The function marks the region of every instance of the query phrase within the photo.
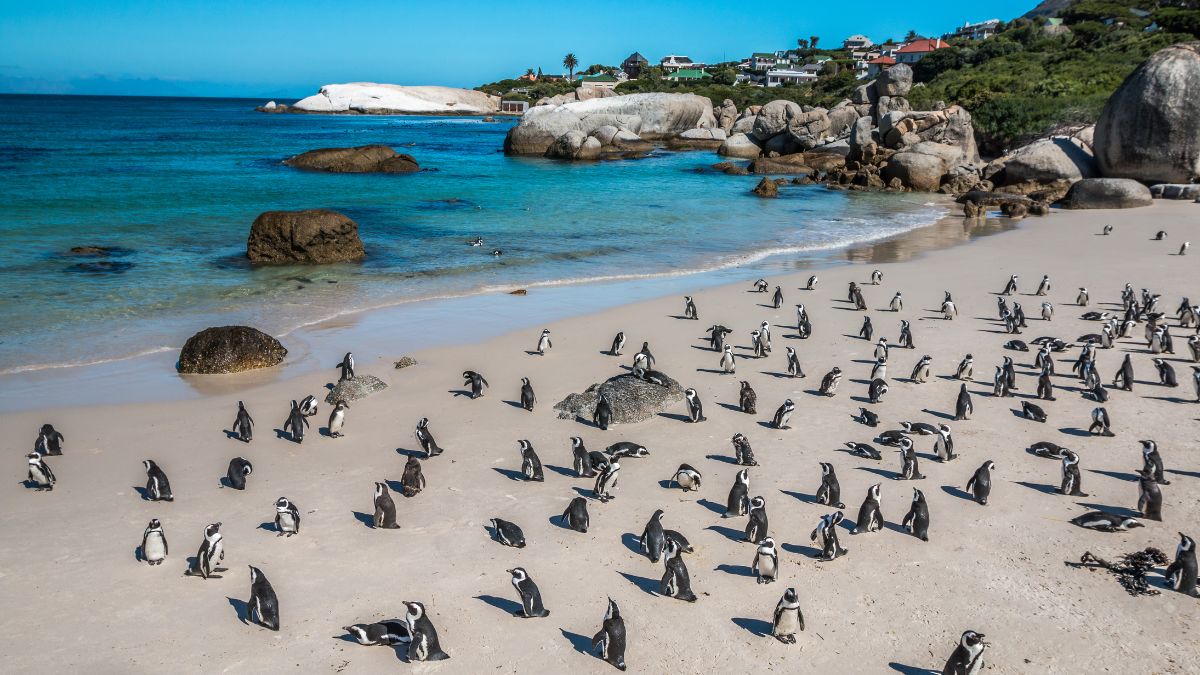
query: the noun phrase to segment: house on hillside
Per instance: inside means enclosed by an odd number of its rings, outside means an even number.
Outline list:
[[[851,50],[860,49],[866,49],[875,45],[870,39],[863,35],[859,34],[855,34],[847,38],[843,42],[843,49]]]
[[[595,89],[614,89],[620,81],[618,78],[606,73],[600,73],[592,75],[579,77],[580,88]]]
[[[867,62],[866,78],[876,78],[881,72],[885,71],[896,64],[896,60],[890,56],[880,56]]]
[[[780,62],[774,53],[753,53],[749,61],[749,69],[758,72],[764,72],[773,68]]]
[[[767,71],[765,78],[765,87],[777,87],[786,84],[798,84],[814,82],[817,80],[817,75],[812,73],[799,70],[785,69],[775,69]]]
[[[946,35],[946,39],[953,38],[962,38],[974,40],[979,40],[986,39],[996,34],[1001,23],[999,19],[991,19],[977,23],[972,23],[968,22],[958,28],[952,33]]]
[[[692,61],[688,56],[682,55],[666,55],[660,61],[660,65],[664,73],[671,73],[681,69],[702,69],[706,64]]]
[[[685,81],[696,82],[712,78],[712,75],[698,68],[680,68],[666,75],[665,79],[669,81]]]
[[[621,65],[621,69],[630,79],[636,79],[640,74],[643,68],[647,67],[649,64],[648,60],[638,52],[635,51],[624,60]]]
[[[948,48],[950,45],[940,38],[934,39],[921,39],[908,43],[896,50],[894,57],[897,63],[913,64],[918,62],[929,54],[938,49]]]

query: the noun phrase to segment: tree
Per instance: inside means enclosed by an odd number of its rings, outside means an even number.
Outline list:
[[[812,49],[817,49],[818,44],[819,40],[819,36],[814,35],[809,37],[809,43]]]
[[[574,70],[579,64],[579,63],[576,57],[573,53],[568,53],[564,58],[562,62],[564,67],[568,68],[569,72],[569,79],[574,79],[573,76]]]
[[[531,67],[526,70],[526,76],[530,76],[531,78],[534,74],[534,71]]]
[[[800,50],[806,50],[810,48],[810,42],[808,39],[800,38],[797,40],[797,44]]]
[[[731,67],[723,67],[716,70],[713,77],[713,81],[715,84],[726,85],[732,85],[736,82],[737,72]]]
[[[908,43],[917,40],[924,39],[914,30],[910,29],[905,35],[904,42]]]
[[[541,67],[538,67],[537,71],[537,75],[538,79],[541,79],[543,74],[542,71]]]

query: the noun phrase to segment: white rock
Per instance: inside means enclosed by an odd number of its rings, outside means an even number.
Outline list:
[[[277,103],[273,100],[265,104],[263,107],[266,110],[273,110],[278,107]]]
[[[437,86],[405,86],[359,82],[355,83],[323,85],[318,94],[305,98],[293,105],[293,109],[304,112],[325,113],[358,112],[363,113],[420,114],[453,114],[484,115],[498,112],[499,98],[477,91]]]

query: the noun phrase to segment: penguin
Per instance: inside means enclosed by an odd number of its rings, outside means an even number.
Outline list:
[[[444,450],[437,443],[429,428],[429,418],[423,417],[417,421],[414,433],[415,437],[425,454],[427,459],[443,454]]]
[[[881,530],[884,526],[884,520],[880,508],[880,499],[881,485],[877,483],[869,487],[865,498],[860,508],[855,527],[851,530],[851,534],[869,533]]]
[[[297,406],[300,412],[303,417],[310,417],[315,415],[318,411],[318,405],[316,397],[310,394],[305,397]]]
[[[1062,460],[1063,452],[1064,448],[1052,442],[1046,441],[1041,441],[1033,444],[1026,450],[1040,457]]]
[[[760,278],[754,282],[753,289],[754,287],[754,292],[762,293],[766,293],[769,288],[768,282],[764,279]]]
[[[903,433],[908,434],[915,434],[925,436],[933,436],[939,433],[938,428],[931,424],[922,422],[909,422],[905,421],[900,423],[903,429]]]
[[[1178,253],[1179,256],[1184,256],[1190,246],[1190,242],[1185,241],[1181,246]]]
[[[937,429],[937,438],[935,439],[934,448],[935,453],[941,462],[947,462],[957,458],[957,456],[954,452],[954,442],[951,429],[947,424],[938,424]]]
[[[469,246],[474,247],[481,247],[484,245],[484,241],[482,237],[477,236],[467,241]]]
[[[1007,390],[1012,391],[1016,391],[1019,389],[1016,384],[1016,378],[1015,363],[1012,358],[1006,356],[1003,360],[1003,367]]]
[[[1166,239],[1167,235],[1165,231],[1157,231],[1153,239],[1155,241],[1161,241]]]
[[[912,440],[906,437],[901,439],[899,444],[901,456],[901,475],[896,479],[909,480],[918,480],[926,478],[919,471],[917,457]]]
[[[768,522],[765,499],[761,496],[755,496],[750,502],[748,514],[749,520],[745,530],[745,540],[758,545],[767,535],[767,530]]]
[[[930,375],[930,365],[933,358],[929,355],[924,355],[913,368],[910,378],[914,383],[925,383]]]
[[[923,492],[914,487],[912,504],[902,523],[902,527],[908,532],[914,536],[924,541],[928,541],[929,516],[928,507]]]
[[[1131,358],[1131,354],[1126,354],[1120,368],[1113,379],[1112,386],[1121,388],[1126,391],[1132,391],[1134,380],[1134,376]]]
[[[818,276],[814,274],[808,278],[806,286],[806,290],[815,290],[819,282]]]
[[[1088,306],[1089,302],[1089,294],[1087,288],[1083,287],[1079,287],[1079,292],[1076,301],[1076,305],[1083,307]]]
[[[966,491],[972,493],[976,502],[986,507],[992,484],[991,477],[991,472],[995,469],[994,461],[988,460],[979,467],[966,485]]]
[[[850,453],[856,456],[878,461],[882,459],[882,454],[875,448],[867,443],[851,442],[844,443],[849,449]]]
[[[868,398],[870,403],[875,404],[879,403],[883,395],[887,393],[888,389],[887,383],[884,380],[876,378],[870,382],[868,392]]]
[[[511,575],[511,582],[520,597],[521,609],[513,612],[514,616],[525,618],[541,618],[550,616],[550,612],[545,609],[539,588],[523,567],[516,567],[506,571]]]
[[[580,496],[572,499],[567,508],[560,517],[560,523],[566,527],[581,533],[587,533],[590,520],[587,508],[587,502],[584,497]]]
[[[372,524],[375,529],[399,529],[396,518],[396,507],[386,482],[376,482],[374,493],[374,512]]]
[[[774,541],[771,537],[767,537],[757,546],[755,557],[752,564],[752,571],[756,575],[758,584],[770,583],[775,582],[779,572],[779,557]]]
[[[660,584],[660,594],[689,602],[696,602],[697,598],[691,588],[689,575],[685,564],[682,559],[682,551],[678,543],[668,539],[664,555],[665,572]]]
[[[426,486],[426,480],[423,474],[422,464],[418,458],[411,456],[406,461],[402,476],[400,483],[402,492],[405,497],[413,497],[420,493]]]
[[[1091,529],[1106,532],[1124,532],[1133,527],[1145,527],[1142,523],[1135,518],[1117,515],[1100,511],[1092,511],[1073,518],[1070,522],[1085,529]]]
[[[684,296],[685,304],[684,315],[686,319],[698,320],[698,314],[696,306],[691,296]]]
[[[893,312],[897,312],[902,311],[903,307],[902,293],[898,290],[891,301],[889,305],[889,310]]]
[[[749,490],[749,478],[747,469],[742,469],[736,474],[734,483],[730,490],[727,500],[726,510],[722,518],[738,517],[747,515],[749,507],[748,488]]]
[[[406,612],[405,619],[408,625],[411,638],[407,655],[409,662],[437,661],[449,659],[450,655],[441,649],[436,630],[428,616],[425,607],[422,603],[414,601],[404,601]]]
[[[1106,224],[1102,230],[1102,235],[1107,236],[1111,234],[1113,230],[1113,226],[1110,224]]]
[[[234,457],[229,463],[227,470],[227,483],[229,487],[239,490],[244,490],[246,485],[246,479],[253,471],[253,466],[249,461],[242,457]]]
[[[1192,359],[1195,362],[1200,362],[1200,335],[1194,335],[1188,338],[1188,346],[1191,353]],[[1200,328],[1200,322],[1196,325]]]
[[[836,475],[833,463],[821,462],[821,483],[815,495],[815,501],[819,504],[836,507],[840,509],[845,508],[844,504],[840,501],[840,484]]]
[[[1175,371],[1171,364],[1160,358],[1155,358],[1153,361],[1159,375],[1161,385],[1171,387],[1177,387],[1178,383]]]
[[[887,370],[887,364],[886,359],[877,359],[872,368],[870,375],[868,379],[873,380],[877,379],[886,380]]]
[[[1046,296],[1051,287],[1050,277],[1045,274],[1040,282],[1035,295],[1040,296]]]
[[[464,386],[470,386],[471,389],[470,394],[470,399],[476,399],[483,396],[483,388],[490,386],[484,377],[480,373],[470,370],[463,371]]]
[[[309,425],[307,417],[302,411],[301,407],[294,401],[292,401],[292,406],[288,417],[282,427],[282,431],[289,434],[292,441],[299,444],[303,442],[304,434],[306,429]]]
[[[783,294],[780,286],[776,286],[773,296],[772,304],[774,309],[778,309],[781,308],[783,301]]]
[[[247,620],[274,631],[280,631],[279,605],[277,596],[271,584],[261,570],[253,566],[248,566],[250,571],[251,587],[250,598],[247,604]]]
[[[1062,483],[1059,490],[1060,494],[1071,496],[1078,496],[1085,497],[1089,494],[1081,492],[1081,473],[1079,467],[1079,456],[1073,451],[1066,449],[1062,449]]]
[[[359,644],[366,646],[392,646],[411,642],[411,635],[407,623],[401,620],[391,620],[368,624],[356,624],[342,628]]]
[[[880,285],[883,279],[883,275],[882,271],[878,269],[874,269],[871,274],[871,285]]]
[[[856,419],[858,422],[869,427],[874,428],[878,426],[879,419],[877,414],[865,408],[860,407],[859,414]]]
[[[526,545],[525,537],[520,527],[514,523],[498,518],[492,518],[490,521],[492,526],[494,538],[500,544],[511,547],[520,548],[524,548]]]
[[[173,497],[169,482],[165,473],[153,460],[144,460],[143,462],[147,475],[147,484],[145,490],[145,499],[152,501],[162,501],[173,502]]]
[[[791,429],[788,425],[789,420],[795,409],[794,404],[791,399],[786,399],[777,410],[774,415],[772,422],[772,427],[780,430]]]
[[[253,420],[246,409],[243,402],[239,400],[238,405],[238,410],[232,428],[238,439],[246,443],[252,442],[252,434]]]
[[[42,455],[51,456],[57,456],[62,454],[62,444],[65,440],[64,436],[54,428],[52,424],[42,424],[35,442],[34,450]]]
[[[997,308],[999,320],[1003,321],[1011,315],[1011,313],[1004,297],[997,297]]]
[[[772,626],[772,634],[776,639],[785,644],[796,644],[795,633],[804,631],[804,618],[800,606],[797,593],[794,588],[788,588],[777,604],[773,617]]]
[[[354,365],[355,365],[354,358],[351,352],[347,352],[339,363],[334,366],[340,369],[339,381],[349,380],[355,378]]]
[[[168,546],[162,526],[158,519],[151,519],[144,532],[141,546],[139,550],[141,558],[152,566],[160,565],[168,555]]]
[[[1138,514],[1144,518],[1157,521],[1162,521],[1162,494],[1158,483],[1155,479],[1152,471],[1145,469],[1138,469],[1137,473],[1139,477],[1139,498],[1137,508]]]
[[[1009,341],[1004,344],[1004,348],[1020,352],[1028,352],[1029,348],[1025,341],[1015,339]]]
[[[840,367],[834,366],[823,378],[819,390],[819,394],[829,397],[834,396],[843,376]]]
[[[277,536],[285,536],[290,537],[299,533],[301,517],[297,506],[284,497],[280,497],[274,504],[276,509],[275,524],[278,533]]]
[[[644,341],[641,349],[635,356],[633,367],[640,367],[648,371],[653,369],[656,360],[651,351],[648,342]]]
[[[863,324],[860,329],[859,336],[869,342],[873,339],[873,326],[869,316],[864,316]]]
[[[1197,401],[1200,401],[1200,366],[1192,366],[1193,370],[1193,383],[1195,392],[1197,397]]]
[[[225,570],[219,567],[219,562],[224,560],[224,553],[223,536],[220,532],[221,522],[208,524],[204,531],[204,538],[194,559],[185,574],[189,576],[199,576],[204,579],[215,578],[222,578],[216,573]]]
[[[539,355],[545,355],[546,351],[552,348],[549,329],[543,329],[540,335],[537,343],[536,352]]]
[[[350,407],[346,401],[342,400],[338,400],[330,416],[328,423],[328,430],[331,438],[337,438],[342,436],[342,430],[345,424],[346,412]]]
[[[697,491],[701,488],[702,474],[689,464],[683,463],[679,467],[670,480],[670,482],[676,484],[685,491]]]
[[[593,471],[600,472],[611,463],[612,459],[607,455],[602,452],[596,451],[589,451],[587,454],[592,467]]]
[[[1047,419],[1045,411],[1039,406],[1028,401],[1022,401],[1022,416],[1027,419],[1041,423],[1045,423]]]
[[[636,443],[627,441],[623,441],[613,444],[607,447],[604,452],[613,459],[626,458],[624,457],[641,458],[649,456],[650,454],[647,448]]]
[[[621,671],[626,671],[624,656],[626,641],[626,633],[624,623],[616,603],[609,597],[608,605],[600,631],[593,637],[591,647],[593,651],[599,650],[600,657]]]
[[[743,413],[750,414],[757,414],[756,408],[757,398],[756,393],[751,386],[748,381],[740,381],[739,403],[739,407]],[[732,354],[730,358],[732,361]]]
[[[759,330],[755,330],[751,332],[750,336],[755,358],[761,358],[767,355]]]
[[[519,440],[518,443],[522,458],[521,471],[527,481],[543,482],[544,480],[542,463],[530,441],[526,440]]]
[[[706,331],[710,334],[709,339],[710,348],[714,351],[719,352],[723,351],[725,344],[725,336],[732,332],[731,329],[718,324],[715,324]]]
[[[689,419],[691,423],[697,423],[705,420],[702,403],[695,388],[689,388],[685,390],[685,397],[687,405]]]
[[[915,342],[912,335],[910,323],[906,320],[901,320],[900,336],[898,343],[900,347],[910,349],[915,349]]]
[[[521,378],[520,402],[521,407],[528,411],[532,412],[536,401],[536,397],[532,387],[528,378]]]
[[[1003,366],[997,366],[995,375],[993,381],[993,388],[992,397],[1008,397],[1012,395],[1009,390],[1007,384],[1007,378]]]
[[[955,303],[947,297],[941,305],[940,309],[944,320],[953,320],[958,314]]]
[[[665,534],[660,520],[665,513],[659,508],[652,515],[646,525],[639,539],[639,544],[642,551],[653,563],[658,563],[666,546]]]
[[[889,430],[879,434],[876,439],[879,442],[887,446],[900,447],[901,443],[905,438],[905,431],[899,430]]]
[[[822,516],[817,526],[810,535],[810,540],[817,543],[822,549],[815,557],[821,560],[830,561],[847,554],[848,550],[840,546],[837,533],[837,525],[845,518],[841,510],[834,513]]]
[[[735,372],[736,366],[735,360],[731,345],[726,344],[724,347],[724,351],[719,364],[723,372],[727,374],[732,374]]]
[[[1164,471],[1162,459],[1159,453],[1157,443],[1152,440],[1141,440],[1142,450],[1143,456],[1144,470],[1152,474],[1153,480],[1160,485],[1169,485],[1170,481],[1164,480]]]
[[[867,311],[868,309],[866,301],[861,289],[854,287],[852,295],[852,301],[857,311]]]
[[[801,366],[794,348],[790,346],[786,348],[787,357],[787,373],[793,378],[804,378],[806,376]]]
[[[874,356],[876,360],[880,360],[887,361],[889,351],[888,342],[886,337],[880,337],[876,344],[874,352]]]
[[[492,256],[498,258],[502,256],[504,252],[500,249],[494,249],[491,253]]]
[[[1018,275],[1012,274],[1000,295],[1009,296],[1017,292],[1017,285]]]
[[[26,455],[28,465],[27,472],[27,486],[32,487],[37,491],[52,491],[56,480],[54,473],[42,457],[36,452],[32,452]]]
[[[1175,560],[1166,568],[1165,575],[1168,585],[1174,590],[1194,597],[1198,595],[1197,588],[1197,562],[1195,541],[1189,536],[1179,532],[1181,539],[1177,549]]]
[[[958,645],[948,660],[943,670],[943,675],[977,675],[982,671],[984,664],[982,657],[987,644],[983,640],[985,635],[970,630],[963,632]],[[1110,229],[1110,225],[1105,228]]]
[[[595,476],[596,472],[592,465],[589,453],[585,446],[582,437],[571,437],[573,461],[573,468],[577,477],[584,478],[590,478]]]
[[[620,356],[625,346],[626,340],[625,335],[623,331],[619,331],[614,337],[609,351],[609,355],[614,356]]]
[[[596,479],[593,492],[595,498],[603,503],[615,498],[611,492],[616,486],[620,468],[620,463],[614,460],[604,467]]]
[[[1111,423],[1107,410],[1103,407],[1099,407],[1092,410],[1092,422],[1089,428],[1089,432],[1093,435],[1099,435],[1107,437],[1112,437],[1116,435],[1111,431]]]
[[[596,407],[593,413],[592,423],[602,430],[607,430],[612,420],[612,409],[611,404],[605,393],[601,392],[598,397]]]

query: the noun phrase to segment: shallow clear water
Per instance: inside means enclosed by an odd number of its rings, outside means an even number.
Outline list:
[[[820,187],[788,188],[779,200],[761,200],[747,192],[758,179],[702,171],[718,159],[711,152],[663,153],[637,161],[574,164],[505,156],[499,151],[511,119],[489,124],[474,118],[270,115],[254,112],[252,100],[0,96],[0,285],[0,372],[55,365],[89,363],[177,347],[193,332],[209,325],[248,323],[277,334],[345,312],[417,299],[593,279],[677,274],[747,264],[763,257],[826,249],[899,233],[932,222],[945,211],[919,195],[876,195],[830,191]],[[244,260],[245,242],[251,222],[262,210],[330,207],[356,219],[369,256],[364,263],[313,267],[252,267]],[[281,165],[281,160],[307,149],[383,143],[413,155],[427,171],[402,176],[332,175],[300,172]],[[70,247],[87,245],[118,247],[107,259],[70,255]],[[464,244],[473,235],[486,239],[483,249]]]

